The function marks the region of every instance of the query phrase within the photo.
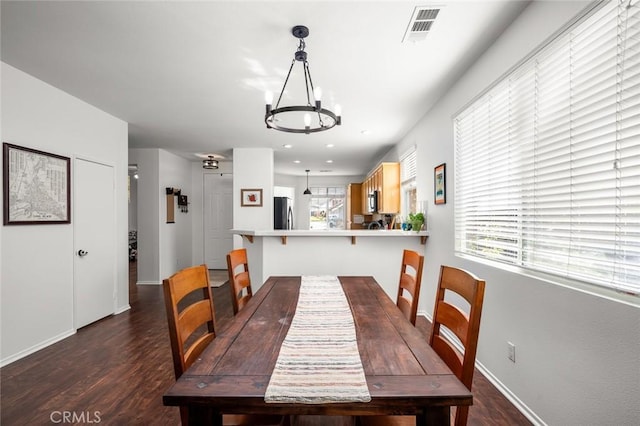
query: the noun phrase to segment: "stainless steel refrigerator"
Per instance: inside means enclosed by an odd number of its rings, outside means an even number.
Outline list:
[[[290,198],[286,197],[274,197],[274,229],[293,229],[293,216],[292,203]]]

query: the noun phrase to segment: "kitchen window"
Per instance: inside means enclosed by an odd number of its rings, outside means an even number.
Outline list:
[[[310,209],[310,229],[314,230],[321,229],[345,229],[345,215],[346,187],[341,186],[335,187],[310,187],[311,194]]]
[[[416,170],[417,166],[416,153],[416,147],[414,146],[400,157],[401,189],[402,196],[401,199],[401,216],[404,218],[408,217],[409,213],[414,213],[418,211],[417,209]]]
[[[627,0],[607,2],[559,36],[487,91],[454,118],[455,148],[455,249],[457,253],[496,261],[526,269],[610,288],[628,294],[640,295],[640,56],[640,8]]]

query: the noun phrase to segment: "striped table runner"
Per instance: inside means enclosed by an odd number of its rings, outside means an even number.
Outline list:
[[[316,404],[336,402],[369,402],[371,398],[368,389],[358,349],[354,322],[350,308],[337,276],[302,276],[297,308],[288,333],[284,340],[273,372],[265,394],[265,403],[297,403]]]

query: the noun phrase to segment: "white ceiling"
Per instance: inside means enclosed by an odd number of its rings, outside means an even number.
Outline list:
[[[443,92],[455,81],[527,5],[525,1],[303,1],[156,1],[14,2],[1,1],[1,60],[128,122],[130,147],[160,147],[197,162],[202,154],[218,154],[230,159],[233,147],[268,147],[273,149],[276,173],[302,175],[307,168],[312,174],[363,175],[416,124]],[[264,123],[264,91],[280,92],[298,42],[289,31],[298,23],[311,29],[305,44],[314,84],[323,88],[323,105],[342,104],[343,125],[325,132],[307,135],[285,133],[267,129]],[[401,42],[416,6],[443,6],[425,41]],[[302,92],[304,86],[290,81],[286,91]],[[300,77],[299,63],[294,69]]]

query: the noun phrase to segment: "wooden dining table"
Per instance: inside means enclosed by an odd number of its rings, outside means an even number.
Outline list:
[[[349,402],[314,404],[292,403],[265,403],[265,393],[282,345],[296,310],[301,280],[301,276],[287,277],[274,276],[269,278],[248,303],[218,335],[197,360],[163,395],[163,405],[189,407],[189,424],[222,424],[222,413],[231,414],[318,415],[362,416],[367,415],[415,415],[418,425],[450,425],[450,406],[472,405],[472,395],[428,344],[426,337],[408,321],[374,278],[369,276],[342,276],[338,277],[352,312],[356,330],[358,348],[371,398],[371,402]]]

